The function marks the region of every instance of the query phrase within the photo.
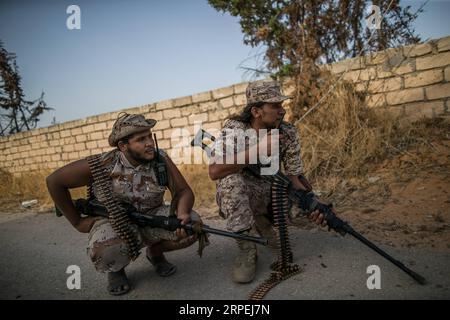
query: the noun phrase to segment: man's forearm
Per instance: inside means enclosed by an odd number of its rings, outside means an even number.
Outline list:
[[[194,198],[195,200],[193,193],[190,189],[186,189],[182,191],[181,190],[180,195],[177,204],[177,214],[181,213],[186,214],[184,213],[189,214],[192,210],[194,203]]]
[[[68,189],[62,186],[58,185],[58,183],[54,181],[50,178],[51,179],[47,179],[47,185],[50,195],[53,200],[55,204],[62,212],[72,225],[75,226],[79,223],[80,219],[80,215],[77,211],[73,203],[70,193]]]

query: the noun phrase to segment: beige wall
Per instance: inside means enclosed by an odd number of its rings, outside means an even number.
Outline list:
[[[155,130],[159,143],[159,147],[168,150],[173,148],[170,137],[174,129],[188,129],[192,135],[194,121],[202,121],[204,129],[220,129],[226,117],[242,108],[245,103],[245,90],[247,83],[240,84],[169,100],[161,101],[138,107],[98,115],[0,138],[0,167],[16,175],[26,172],[44,169],[53,169],[75,160],[112,149],[108,146],[107,139],[115,119],[121,111],[140,114],[158,120]],[[370,92],[366,102],[369,107],[378,108],[386,108],[395,113],[404,115],[413,119],[423,115],[432,116],[447,112],[450,104],[450,36],[422,44],[385,50],[372,55],[347,60],[327,66],[334,73],[348,81],[354,82],[357,90]]]
[[[448,112],[450,97],[450,37],[440,38],[426,43],[390,49],[366,56],[346,60],[330,66],[332,72],[339,75],[344,79],[355,83],[356,91],[367,91],[369,95],[366,102],[369,107],[388,108],[392,112],[414,119],[422,115],[431,116]]]

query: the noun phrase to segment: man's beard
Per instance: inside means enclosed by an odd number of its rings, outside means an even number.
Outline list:
[[[134,160],[142,164],[146,164],[152,161],[152,160],[147,159],[144,157],[143,157],[138,153],[130,149],[128,149],[129,156]]]
[[[267,130],[277,129],[276,128],[278,127],[278,123],[277,122],[275,123],[264,123],[265,126]]]
[[[269,130],[276,129],[278,126],[278,121],[277,121],[274,123],[263,122],[263,123],[267,130]],[[266,114],[263,109],[263,118]]]

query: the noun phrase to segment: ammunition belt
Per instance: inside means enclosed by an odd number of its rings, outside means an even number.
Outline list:
[[[300,272],[301,270],[297,264],[292,264],[293,260],[293,256],[290,244],[287,222],[287,217],[290,206],[290,201],[288,195],[290,181],[278,176],[274,176],[271,185],[272,206],[274,222],[274,227],[278,234],[277,243],[278,256],[276,261],[271,266],[272,272],[269,277],[254,290],[250,293],[249,298],[251,300],[260,300],[274,287],[282,281]]]
[[[139,254],[139,244],[137,235],[132,228],[130,219],[123,208],[114,199],[112,193],[111,181],[100,160],[101,155],[93,155],[86,158],[88,162],[93,178],[93,183],[97,191],[99,200],[105,205],[109,215],[109,220],[113,230],[118,235],[120,239],[124,241],[128,249],[128,254],[131,260],[135,260]],[[89,188],[88,193],[92,194],[92,188]]]

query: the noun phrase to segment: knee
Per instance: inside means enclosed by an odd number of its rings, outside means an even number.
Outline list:
[[[120,270],[129,264],[130,260],[128,253],[128,249],[125,243],[114,231],[108,219],[103,219],[96,222],[90,232],[88,242],[87,253],[98,272],[115,272]]]
[[[130,263],[130,259],[128,255],[128,251],[126,245],[119,238],[116,243],[102,244],[95,244],[93,248],[88,248],[88,254],[95,267],[97,271],[102,272],[116,272],[124,268]]]

